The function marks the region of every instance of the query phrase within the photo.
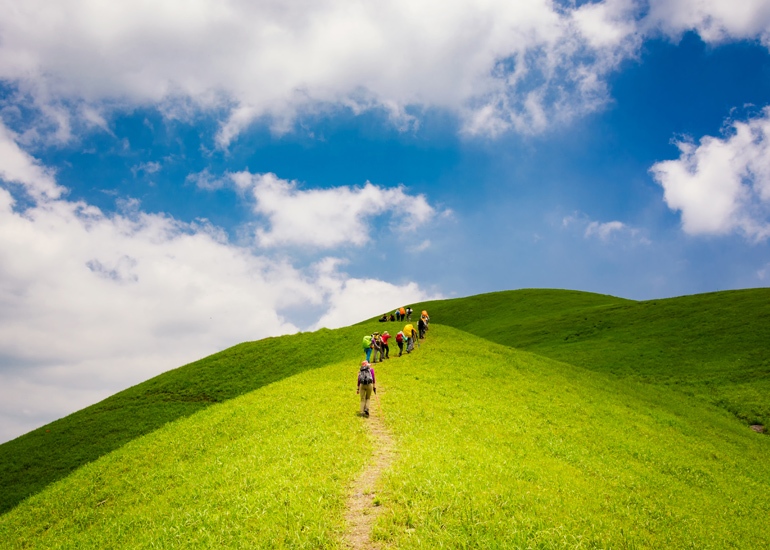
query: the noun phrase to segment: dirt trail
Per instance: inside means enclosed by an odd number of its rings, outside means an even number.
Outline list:
[[[394,459],[395,452],[393,439],[382,421],[382,411],[378,400],[375,396],[370,404],[371,416],[360,420],[367,423],[375,449],[374,454],[362,472],[350,486],[346,518],[348,529],[344,541],[347,548],[352,549],[377,549],[381,547],[371,540],[371,531],[381,508],[375,504],[376,495],[375,487],[383,471],[390,467]]]

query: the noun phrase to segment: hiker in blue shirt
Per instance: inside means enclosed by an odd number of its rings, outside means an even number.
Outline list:
[[[372,335],[365,335],[363,338],[362,345],[366,358],[367,363],[370,360],[372,351]]]

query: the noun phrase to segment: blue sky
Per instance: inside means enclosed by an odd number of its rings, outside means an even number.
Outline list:
[[[242,341],[303,330],[345,325],[416,300],[530,287],[579,289],[641,300],[728,289],[766,286],[770,280],[770,0],[642,0],[487,2],[212,2],[92,3],[6,0],[0,30],[0,357],[0,441],[7,440],[154,375]]]

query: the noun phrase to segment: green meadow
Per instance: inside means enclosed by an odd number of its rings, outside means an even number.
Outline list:
[[[512,291],[426,304],[433,320],[427,338],[415,352],[377,366],[380,405],[375,410],[393,436],[395,457],[377,482],[375,503],[380,512],[371,535],[384,548],[770,548],[770,437],[749,430],[749,423],[767,423],[770,292],[760,289],[642,302],[568,291]],[[375,441],[358,411],[355,383],[362,335],[375,329],[396,332],[396,324],[369,320],[354,326],[246,343],[163,375],[0,447],[0,482],[16,491],[0,517],[0,548],[343,548],[346,503],[351,484],[372,463]]]
[[[702,294],[669,299],[638,302],[583,292],[556,290],[526,290],[495,293],[418,305],[418,311],[425,307],[441,322],[498,343],[617,377],[670,387],[686,395],[694,395],[726,409],[748,424],[770,424],[770,288]]]

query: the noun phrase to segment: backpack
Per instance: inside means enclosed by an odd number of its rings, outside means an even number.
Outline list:
[[[396,339],[397,343],[402,343],[403,341],[403,335],[400,331],[398,334],[397,332]]]
[[[359,371],[358,380],[359,384],[364,385],[371,384],[373,383],[373,379],[370,368],[366,366],[362,366]]]

